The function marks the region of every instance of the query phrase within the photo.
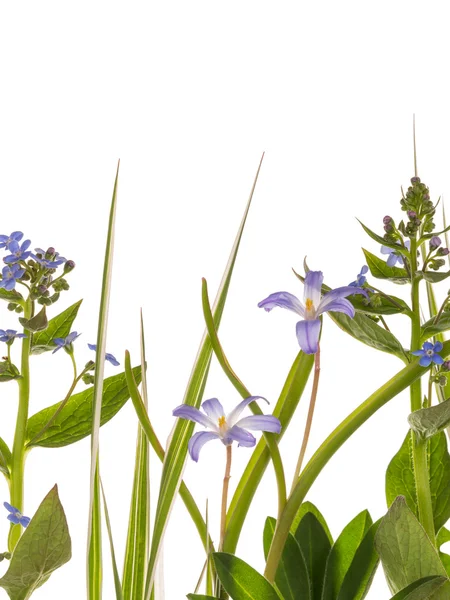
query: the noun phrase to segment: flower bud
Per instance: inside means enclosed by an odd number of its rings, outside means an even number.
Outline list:
[[[445,387],[447,383],[447,377],[442,375],[438,377],[438,385],[441,387]]]
[[[441,369],[443,371],[450,371],[450,361],[446,361],[442,364]]]
[[[7,308],[9,311],[13,311],[16,310],[17,306],[17,304],[13,303],[8,303]]]
[[[447,256],[450,252],[450,250],[447,248],[439,248],[437,252],[437,255],[440,256]]]
[[[417,214],[416,212],[412,210],[408,210],[407,213],[409,219],[415,219],[417,218]]]
[[[45,258],[52,258],[56,253],[56,251],[54,247],[49,247],[46,252]]]
[[[392,221],[393,220],[392,217],[389,216],[385,216],[383,219],[383,224],[385,225],[389,225]]]
[[[411,184],[413,184],[413,185],[417,183],[420,183],[420,178],[418,177],[412,177],[411,180]]]
[[[71,271],[75,268],[75,262],[72,260],[68,260],[64,265],[64,273],[67,273]]]
[[[430,240],[429,244],[430,246],[430,250],[433,250],[438,249],[442,242],[441,239],[437,236],[433,236]]]
[[[95,362],[91,360],[86,363],[85,368],[87,370],[91,370],[95,369]]]
[[[390,224],[388,224],[384,226],[384,229],[386,233],[391,233],[394,229],[392,225]]]
[[[94,383],[94,376],[90,374],[86,374],[82,376],[82,378],[83,382],[88,385]]]
[[[48,295],[48,290],[46,286],[41,284],[41,285],[38,286],[38,290],[41,295]]]

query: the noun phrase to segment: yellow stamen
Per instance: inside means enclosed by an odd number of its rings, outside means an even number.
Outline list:
[[[309,311],[313,308],[313,301],[309,298],[307,298],[306,301],[306,310]]]
[[[221,416],[220,418],[219,416],[218,423],[219,427],[221,428],[225,425],[226,421],[226,420],[225,416]]]

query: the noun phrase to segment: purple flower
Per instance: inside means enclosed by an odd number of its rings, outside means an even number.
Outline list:
[[[438,365],[444,364],[444,359],[438,354],[443,348],[443,344],[440,342],[436,342],[434,345],[430,342],[425,342],[421,350],[412,351],[411,353],[415,356],[420,356],[419,364],[424,367],[429,367],[432,362]]]
[[[117,360],[112,354],[106,353],[105,354],[105,360],[109,361],[113,366],[119,366],[120,364]],[[88,342],[88,347],[92,350],[96,351],[97,350],[97,346],[93,344],[89,344]]]
[[[24,338],[28,337],[25,334],[21,333],[17,333],[17,331],[9,329],[5,330],[0,329],[0,342],[4,342],[8,344],[11,344],[15,338]]]
[[[27,250],[31,243],[31,240],[25,240],[20,247],[18,241],[13,241],[9,244],[8,249],[12,254],[4,258],[4,262],[8,264],[16,263],[21,260],[25,260],[31,255],[31,251]]]
[[[22,239],[23,235],[23,233],[19,231],[17,231],[12,233],[11,232],[10,236],[2,235],[0,235],[0,248],[10,249],[9,248],[10,244],[13,242],[18,242]]]
[[[53,338],[53,342],[57,347],[53,350],[52,354],[53,354],[62,348],[65,348],[67,352],[71,353],[73,350],[72,344],[75,339],[81,335],[74,331],[69,334],[66,338]]]
[[[238,441],[238,446],[253,447],[256,443],[256,438],[246,429],[277,433],[281,432],[281,424],[276,417],[269,415],[253,415],[239,419],[240,414],[247,405],[259,398],[266,400],[259,396],[251,396],[241,401],[226,417],[223,407],[217,398],[208,399],[202,403],[203,413],[195,407],[185,404],[178,406],[173,412],[174,416],[186,419],[200,424],[206,427],[211,431],[198,432],[193,435],[189,441],[188,448],[191,458],[197,463],[200,451],[204,444],[214,439],[220,439],[224,445],[231,445],[233,441]]]
[[[258,307],[263,308],[268,312],[277,307],[286,308],[300,315],[303,320],[297,322],[296,331],[298,342],[303,352],[307,354],[313,354],[317,352],[321,325],[321,321],[318,317],[325,312],[331,311],[342,312],[353,319],[355,313],[355,309],[346,297],[353,294],[363,294],[367,297],[367,292],[363,289],[352,286],[348,286],[337,288],[328,292],[321,298],[321,290],[323,279],[322,271],[309,271],[305,277],[304,286],[304,304],[295,296],[287,292],[278,292],[272,294],[258,304]]]
[[[429,242],[430,250],[434,250],[438,248],[442,243],[441,239],[437,236],[433,236],[430,240]]]
[[[37,262],[43,266],[48,269],[55,269],[59,266],[67,261],[67,259],[61,256],[55,251],[50,258],[46,258],[46,252],[40,248],[35,248],[36,254],[31,254],[31,257]]]
[[[9,291],[15,289],[16,280],[20,279],[24,274],[25,270],[21,268],[19,264],[14,264],[10,267],[6,265],[2,270],[2,279],[0,282],[0,288],[3,288]]]
[[[4,501],[3,506],[11,513],[7,517],[8,520],[13,523],[22,525],[25,529],[29,524],[31,519],[29,517],[23,516],[21,512],[16,508],[12,506],[8,503]]]
[[[361,269],[360,273],[357,276],[355,281],[350,283],[349,286],[354,287],[362,287],[365,282],[366,282],[366,278],[365,275],[368,271],[369,270],[367,265],[364,265]]]
[[[398,262],[403,267],[404,263],[402,256],[392,248],[385,246],[381,246],[381,250],[380,250],[382,254],[388,254],[387,265],[392,267]],[[409,252],[410,249],[410,240],[405,240],[405,246]]]

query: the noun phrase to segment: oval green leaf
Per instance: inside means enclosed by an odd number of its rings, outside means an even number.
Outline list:
[[[232,554],[215,552],[213,558],[217,573],[222,584],[226,591],[233,600],[280,600],[280,597],[272,585],[260,574],[254,569],[242,560]]]
[[[55,317],[50,320],[46,329],[34,334],[32,339],[31,354],[40,354],[55,349],[54,338],[66,338],[72,330],[73,323],[78,313],[82,300],[80,300]]]
[[[405,284],[410,282],[410,277],[405,269],[387,265],[386,261],[364,249],[363,250],[370,272],[374,278],[389,280],[398,284]]]
[[[426,577],[414,582],[396,594],[391,600],[428,600],[435,597],[434,593],[438,590],[440,590],[447,580],[443,577],[436,576],[438,577]]]

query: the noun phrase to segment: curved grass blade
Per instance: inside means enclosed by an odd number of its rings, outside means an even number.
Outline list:
[[[122,588],[118,572],[114,546],[111,526],[103,484],[100,477],[100,485],[101,489],[106,522],[109,541],[110,543],[110,548],[112,563],[114,581],[116,596],[116,600],[124,600],[122,592]]]
[[[138,428],[134,478],[124,563],[122,586],[123,600],[132,600],[143,597],[149,548],[150,498],[149,461],[148,450],[148,439],[140,423]],[[140,333],[141,349],[142,395],[142,402],[147,412],[148,406],[146,372],[145,344],[143,319],[141,309],[141,329]]]
[[[188,442],[193,433],[194,423],[182,419],[178,419],[173,429],[164,462],[158,501],[156,511],[144,600],[149,600],[153,583],[159,551],[169,516],[180,485],[187,453]],[[212,348],[209,337],[205,331],[202,339],[187,388],[183,402],[198,408],[200,405],[209,370]],[[221,319],[241,239],[263,158],[262,157],[254,180],[249,199],[230,254],[214,304],[213,313],[216,327],[218,327]]]
[[[98,460],[99,448],[99,434],[101,414],[101,403],[102,399],[107,326],[112,269],[113,250],[119,168],[120,161],[117,168],[110,211],[104,265],[97,337],[97,345],[94,390],[94,398],[91,445],[90,493],[87,556],[88,600],[101,600],[102,595],[101,574],[102,570],[101,555],[101,516],[100,512]]]

